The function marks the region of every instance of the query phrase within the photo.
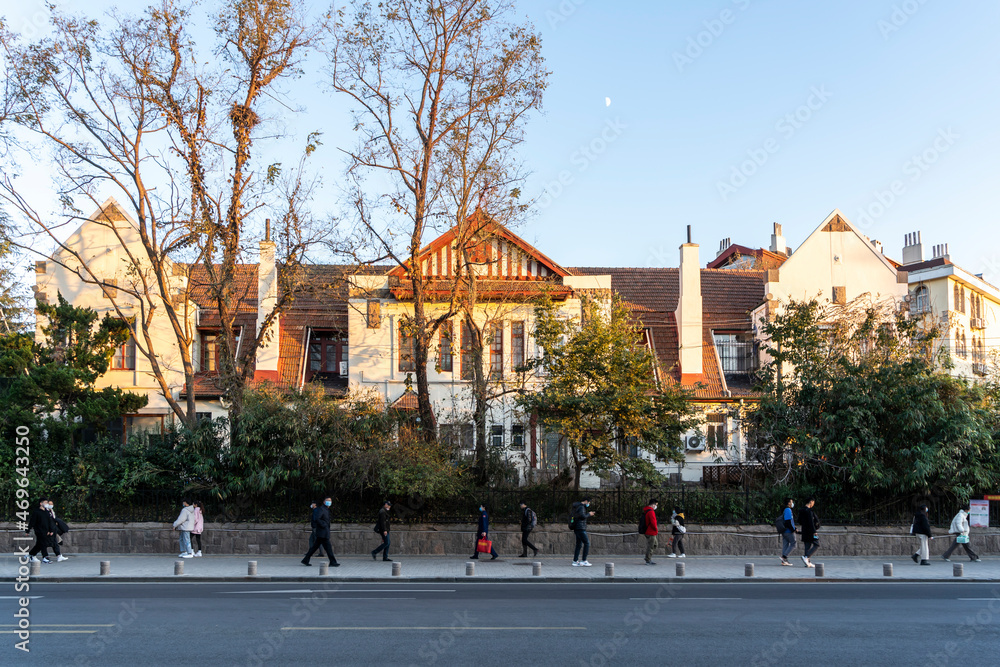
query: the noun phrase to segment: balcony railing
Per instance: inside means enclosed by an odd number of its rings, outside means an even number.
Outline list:
[[[751,373],[759,368],[759,358],[757,344],[752,340],[716,340],[715,343],[724,374]]]

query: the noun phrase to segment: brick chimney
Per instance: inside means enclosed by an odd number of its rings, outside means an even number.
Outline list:
[[[691,242],[691,226],[687,227],[688,242],[680,246],[679,293],[678,305],[675,314],[678,329],[679,359],[682,384],[696,382],[703,373],[702,356],[703,333],[702,318],[702,300],[700,274],[699,245]]]
[[[266,222],[265,239],[259,244],[257,333],[261,331],[267,315],[273,311],[277,303],[278,278],[275,260],[276,245],[271,239],[269,218]],[[258,349],[256,355],[256,362],[254,379],[278,381],[279,338],[280,324],[276,318],[271,324],[269,334]]]

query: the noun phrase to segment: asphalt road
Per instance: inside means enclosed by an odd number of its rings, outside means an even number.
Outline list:
[[[30,655],[14,649],[13,616],[3,613],[0,664],[93,665],[595,665],[934,665],[1000,665],[1000,583],[838,583],[630,584],[620,583],[552,584],[534,583],[366,584],[215,584],[197,583],[117,584],[103,583],[32,584]],[[12,591],[0,599],[11,612],[18,607]]]

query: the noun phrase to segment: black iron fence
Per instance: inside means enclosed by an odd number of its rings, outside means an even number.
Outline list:
[[[655,490],[616,489],[574,492],[569,490],[538,487],[481,490],[466,496],[447,498],[423,498],[419,496],[391,496],[397,520],[409,523],[468,523],[475,520],[480,502],[486,505],[494,522],[518,522],[520,515],[519,502],[523,500],[536,512],[541,523],[566,522],[572,503],[586,496],[591,499],[592,523],[636,523],[641,510],[652,497],[659,501],[660,516],[668,516],[672,507],[682,507],[689,524],[769,524],[783,509],[782,489],[709,489],[682,486]],[[236,496],[223,499],[208,491],[193,491],[181,494],[166,489],[138,490],[127,496],[101,491],[53,493],[57,514],[72,522],[173,522],[180,510],[182,499],[202,501],[208,522],[284,523],[307,522],[310,503],[322,501],[325,493],[307,489],[285,488],[263,496]],[[934,525],[948,525],[958,506],[956,499],[912,497],[880,499],[856,497],[818,498],[815,510],[824,525],[909,525],[916,502],[927,501],[931,507],[930,518]],[[372,522],[385,497],[370,492],[333,494],[332,517],[336,522]],[[1000,502],[991,503],[991,526],[1000,523]],[[9,516],[13,516],[14,500],[8,499]],[[797,498],[799,508],[806,498]]]

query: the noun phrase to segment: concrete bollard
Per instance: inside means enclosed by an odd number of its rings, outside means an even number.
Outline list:
[[[959,563],[955,563],[953,566],[953,576],[958,577],[962,577],[964,574],[964,568],[963,564]]]
[[[100,561],[100,575],[104,576],[105,575],[110,575],[110,561]]]
[[[542,563],[537,561],[532,563],[532,576],[541,576],[542,572]]]
[[[754,563],[745,563],[745,577],[754,577]]]
[[[29,575],[34,576],[41,574],[41,562],[30,562]]]
[[[610,577],[614,577],[614,563],[605,563],[605,576]]]
[[[257,561],[248,561],[248,567],[247,572],[248,576],[257,576]]]
[[[401,562],[392,562],[391,575],[395,577],[401,576]]]
[[[893,575],[893,567],[892,563],[883,563],[883,576],[892,577]]]
[[[815,563],[815,577],[825,577],[825,565],[822,563]]]
[[[675,566],[675,570],[676,576],[681,577],[685,576],[685,563],[681,562],[677,562]]]
[[[319,576],[328,576],[329,572],[329,562],[324,562],[320,563],[319,570]]]
[[[465,571],[466,576],[475,576],[475,562],[467,562],[466,565],[466,573]]]
[[[176,576],[184,574],[184,561],[179,560],[174,562],[174,575]]]

